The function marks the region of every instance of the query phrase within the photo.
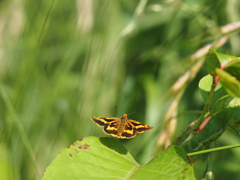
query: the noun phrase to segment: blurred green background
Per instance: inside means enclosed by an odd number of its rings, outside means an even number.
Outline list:
[[[240,19],[240,1],[236,0],[201,1],[195,0],[130,0],[77,0],[73,1],[53,0],[0,0],[0,128],[0,179],[11,179],[18,180],[39,179],[45,169],[62,149],[75,141],[88,136],[107,136],[98,126],[91,121],[90,116],[103,117],[119,117],[124,113],[129,113],[139,109],[139,113],[133,114],[128,118],[138,120],[155,128],[130,140],[120,140],[139,163],[143,164],[149,161],[156,151],[156,143],[164,127],[163,119],[174,96],[169,95],[170,89],[177,79],[190,69],[194,64],[188,57],[206,44],[211,43],[222,37],[219,28],[229,23],[235,22]],[[228,150],[212,154],[212,169],[215,179],[240,179],[240,149]],[[179,113],[194,110],[202,110],[204,105],[198,89],[198,83],[201,78],[208,74],[205,63],[196,76],[188,85],[179,104]],[[228,35],[228,40],[218,51],[223,53],[240,56],[240,40],[239,31]],[[189,123],[198,118],[199,113],[184,113],[179,116],[174,136],[179,136]],[[217,146],[239,143],[239,137],[229,129],[215,144]],[[118,106],[118,110],[113,106]]]

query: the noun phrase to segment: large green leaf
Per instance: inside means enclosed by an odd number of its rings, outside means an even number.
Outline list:
[[[184,150],[177,146],[172,146],[157,156],[144,166],[140,166],[134,159],[128,151],[123,147],[119,141],[113,138],[107,138],[87,137],[80,141],[77,141],[61,152],[46,170],[41,180],[81,179],[92,179],[90,180],[99,179],[126,179],[135,180],[156,179],[163,180],[167,179],[169,180],[182,179],[195,180],[192,164],[190,163]]]

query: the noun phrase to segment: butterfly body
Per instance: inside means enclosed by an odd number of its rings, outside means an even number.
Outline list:
[[[129,119],[127,114],[123,114],[122,117],[118,118],[114,117],[91,117],[91,118],[95,124],[96,123],[99,126],[104,126],[103,130],[106,134],[111,135],[115,137],[125,139],[129,139],[135,137],[137,133],[142,133],[151,129],[153,128],[149,126],[137,121]]]

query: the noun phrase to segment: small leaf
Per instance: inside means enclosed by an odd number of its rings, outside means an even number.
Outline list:
[[[119,141],[113,138],[107,138],[87,137],[80,141],[77,141],[64,150],[57,156],[46,170],[41,180],[50,180],[73,179],[89,179],[93,180],[104,179],[127,179],[134,180],[157,179],[161,180],[170,179],[174,179],[195,180],[193,168],[187,157],[186,153],[179,146],[172,146],[151,160],[147,165],[141,166],[136,162],[128,151],[123,147]]]
[[[217,67],[215,71],[220,78],[220,81],[222,85],[228,94],[233,97],[240,97],[240,81],[239,81],[234,77],[232,76],[228,73],[220,69],[219,70]]]

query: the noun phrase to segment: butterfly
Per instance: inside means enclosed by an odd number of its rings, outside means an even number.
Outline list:
[[[123,114],[122,117],[119,118],[115,117],[90,117],[93,121],[95,123],[99,126],[104,126],[103,130],[106,134],[111,135],[114,137],[125,139],[129,139],[134,137],[138,134],[136,133],[142,133],[151,129],[153,128],[140,122],[134,120],[128,119],[128,114]]]

